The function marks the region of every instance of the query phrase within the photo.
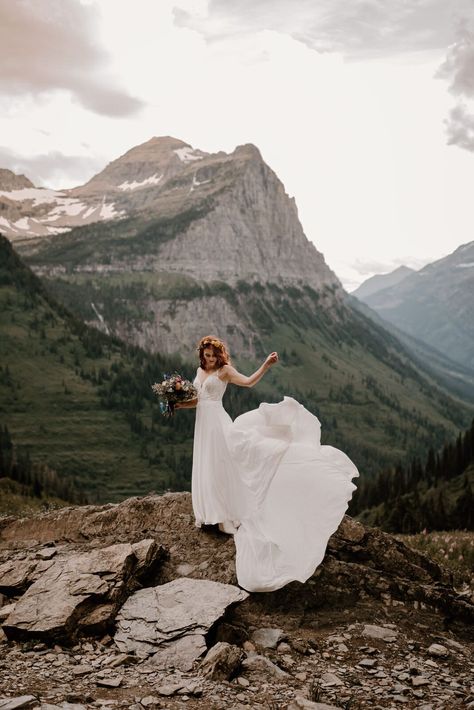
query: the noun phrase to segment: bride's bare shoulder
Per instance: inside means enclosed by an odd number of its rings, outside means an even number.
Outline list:
[[[236,372],[235,368],[231,365],[229,364],[225,364],[220,368],[219,373],[219,377],[224,380],[229,379],[229,378],[232,374]]]

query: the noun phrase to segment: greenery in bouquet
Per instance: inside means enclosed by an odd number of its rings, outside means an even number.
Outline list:
[[[182,377],[179,373],[168,374],[164,373],[162,383],[153,383],[152,388],[153,392],[161,399],[160,404],[160,408],[163,415],[168,416],[173,416],[176,402],[185,402],[194,399],[197,395],[197,391],[193,384],[188,380]]]

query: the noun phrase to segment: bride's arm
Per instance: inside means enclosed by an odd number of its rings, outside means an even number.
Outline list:
[[[263,376],[270,367],[278,361],[278,354],[273,351],[262,364],[252,375],[248,376],[241,374],[232,365],[225,365],[222,369],[223,375],[222,379],[237,385],[245,387],[253,387]]]
[[[175,409],[188,408],[194,408],[197,406],[198,400],[197,398],[194,399],[182,402],[176,402],[174,406]]]

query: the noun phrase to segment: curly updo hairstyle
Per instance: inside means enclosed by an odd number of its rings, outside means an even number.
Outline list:
[[[211,347],[216,357],[216,370],[231,362],[230,357],[225,343],[220,339],[212,335],[209,335],[204,337],[199,341],[197,349],[198,350],[201,368],[204,370],[206,369],[206,362],[204,356],[204,350]]]

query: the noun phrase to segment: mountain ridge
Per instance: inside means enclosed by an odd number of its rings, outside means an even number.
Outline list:
[[[402,265],[390,272],[383,274],[377,274],[372,276],[363,282],[358,288],[351,292],[351,295],[356,297],[362,300],[367,297],[372,295],[379,291],[394,285],[398,283],[415,271],[409,267]]]
[[[472,369],[474,368],[474,241],[459,246],[454,252],[424,267],[419,271],[409,275],[399,283],[361,299],[384,319],[403,331],[423,341],[448,357]]]

